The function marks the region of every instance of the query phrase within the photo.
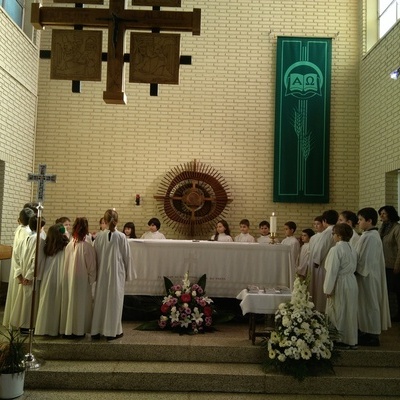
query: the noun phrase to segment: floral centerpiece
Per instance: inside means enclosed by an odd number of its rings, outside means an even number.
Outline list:
[[[206,296],[205,292],[206,278],[204,274],[199,280],[197,284],[191,284],[189,280],[189,274],[187,271],[181,284],[174,284],[165,276],[164,281],[167,294],[162,301],[161,310],[162,314],[158,321],[158,326],[162,329],[169,328],[180,333],[202,333],[213,330],[213,312],[214,314],[213,300]]]
[[[329,371],[333,372],[332,362],[333,348],[333,342],[329,332],[328,323],[325,316],[314,309],[314,304],[309,299],[309,295],[306,281],[297,277],[294,283],[294,288],[291,300],[281,304],[275,314],[275,328],[267,342],[268,354],[267,365],[272,365],[282,372],[290,374],[300,380],[304,379],[307,375],[313,375],[325,371]]]

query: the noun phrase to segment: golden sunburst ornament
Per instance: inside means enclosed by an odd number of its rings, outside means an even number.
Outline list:
[[[214,227],[217,219],[224,217],[228,210],[228,205],[232,200],[228,186],[222,175],[211,166],[198,162],[195,160],[175,167],[167,173],[161,182],[157,195],[153,197],[159,201],[158,207],[167,224],[177,231],[192,237],[207,232]]]

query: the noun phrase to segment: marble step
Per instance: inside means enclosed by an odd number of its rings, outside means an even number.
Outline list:
[[[302,383],[291,377],[275,373],[266,373],[262,370],[261,365],[238,363],[223,364],[219,363],[182,362],[102,361],[54,361],[50,360],[43,364],[40,369],[27,371],[25,386],[27,390],[33,389],[38,390],[113,390],[136,391],[205,392],[250,393],[285,394],[300,394],[380,396],[394,396],[400,394],[400,374],[398,368],[349,367],[335,366],[335,375],[307,378]]]
[[[248,341],[244,340],[240,343],[230,343],[228,338],[225,344],[215,340],[213,345],[203,343],[197,345],[187,338],[182,338],[181,345],[176,342],[172,344],[140,343],[124,342],[119,340],[114,342],[84,340],[47,340],[35,341],[33,354],[39,359],[48,360],[107,361],[153,361],[196,362],[261,364],[266,356],[266,351],[259,344],[254,346]],[[387,349],[367,347],[359,347],[359,350],[352,350],[340,351],[340,356],[335,364],[339,366],[394,367],[400,368],[400,351]],[[213,343],[213,337],[209,336],[209,341]],[[173,340],[180,340],[178,336]]]

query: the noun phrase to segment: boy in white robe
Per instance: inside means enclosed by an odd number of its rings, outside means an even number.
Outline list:
[[[28,225],[30,217],[34,216],[34,212],[29,208],[25,208],[20,212],[18,220],[19,224],[14,233],[13,250],[11,261],[11,263],[6,302],[4,311],[3,320],[3,324],[6,328],[10,328],[10,323],[11,311],[14,305],[18,289],[19,281],[15,273],[17,268],[19,268],[16,262],[15,255],[16,250],[20,243],[24,241],[31,233],[31,231]]]
[[[325,270],[324,266],[326,257],[331,247],[335,245],[332,235],[332,227],[338,222],[338,213],[334,210],[327,210],[322,215],[323,224],[324,230],[318,235],[315,234],[316,238],[310,246],[310,259],[311,281],[311,285],[310,285],[312,300],[314,302],[316,310],[324,313],[326,308],[326,296],[323,290],[323,286],[325,278]]]
[[[296,268],[300,251],[300,244],[298,240],[294,235],[296,231],[297,227],[296,223],[292,221],[289,221],[284,224],[284,229],[285,237],[280,244],[290,246],[290,251],[292,271],[292,276],[295,277],[296,275]]]
[[[151,218],[148,223],[149,229],[149,231],[145,233],[141,236],[141,239],[145,239],[160,240],[166,239],[166,238],[159,230],[161,226],[161,222],[156,218]]]
[[[377,227],[378,214],[376,210],[372,208],[362,208],[358,213],[359,228],[363,230],[361,237],[356,246],[358,258],[356,276],[359,290],[358,301],[358,322],[360,334],[358,341],[360,345],[373,346],[380,346],[379,336],[382,330],[386,330],[391,326],[390,315],[386,282],[385,263],[382,243]]]
[[[337,330],[339,338],[335,345],[347,348],[355,349],[358,342],[358,327],[357,320],[358,298],[358,288],[356,278],[354,274],[357,266],[357,254],[355,250],[349,243],[353,233],[352,227],[345,223],[341,223],[333,226],[333,237],[336,245],[330,249],[325,262],[325,266],[326,274],[324,284],[324,292],[327,296],[326,313],[330,321]]]
[[[349,242],[355,249],[356,245],[356,244],[360,238],[360,236],[356,230],[355,229],[356,225],[358,224],[358,220],[357,216],[354,212],[346,210],[340,213],[338,221],[340,223],[345,223],[349,225],[351,227],[353,231],[352,236]]]
[[[240,222],[240,229],[241,233],[235,237],[234,241],[237,242],[249,243],[253,243],[255,242],[255,238],[249,233],[250,223],[248,219],[242,219]]]
[[[301,276],[304,278],[308,276],[309,270],[310,243],[311,239],[315,234],[313,230],[309,228],[302,230],[301,239],[302,245],[301,245],[299,257],[296,271],[297,275]]]
[[[96,252],[98,266],[91,333],[93,339],[98,339],[102,335],[106,336],[108,340],[118,339],[123,335],[121,319],[123,308],[125,281],[132,280],[133,274],[136,279],[136,273],[132,271],[131,262],[130,249],[126,235],[115,229],[118,222],[118,215],[116,211],[108,209],[103,217],[110,228],[98,237],[93,244]]]

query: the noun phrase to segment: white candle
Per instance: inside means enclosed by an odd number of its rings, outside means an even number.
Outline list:
[[[277,217],[276,217],[274,212],[273,212],[271,217],[270,218],[270,232],[275,234],[277,231]]]

